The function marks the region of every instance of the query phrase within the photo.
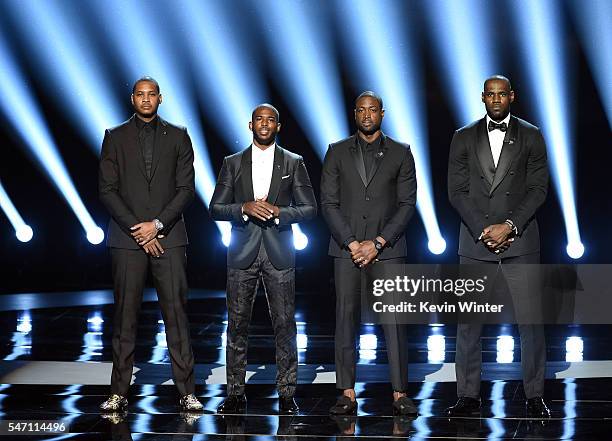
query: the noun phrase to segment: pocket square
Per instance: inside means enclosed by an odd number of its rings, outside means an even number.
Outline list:
[[[285,175],[287,176],[282,176],[281,179],[285,179],[290,177],[292,175]]]

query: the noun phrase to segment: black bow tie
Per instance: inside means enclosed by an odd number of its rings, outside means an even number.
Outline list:
[[[507,130],[507,125],[505,122],[498,124],[492,121],[489,121],[488,126],[488,131],[490,132],[494,130],[498,129],[502,132],[506,132]]]

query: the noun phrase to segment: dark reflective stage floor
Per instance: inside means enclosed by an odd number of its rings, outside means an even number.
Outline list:
[[[180,415],[171,377],[163,323],[156,302],[143,303],[136,356],[136,364],[128,414],[102,418],[96,408],[109,391],[110,367],[111,293],[103,291],[0,296],[0,419],[5,420],[63,420],[70,429],[70,434],[47,436],[43,439],[130,439],[138,440],[267,439],[275,435],[282,439],[331,439],[342,435],[373,438],[406,437],[413,439],[566,439],[597,440],[612,439],[612,326],[552,326],[547,329],[548,354],[546,396],[554,418],[544,422],[525,419],[518,335],[514,327],[494,326],[486,328],[483,343],[483,410],[480,418],[450,419],[443,417],[443,409],[455,402],[454,364],[455,326],[410,326],[410,394],[420,407],[416,420],[391,416],[391,389],[388,383],[386,350],[382,330],[375,326],[361,325],[358,376],[359,416],[332,420],[326,413],[335,400],[333,353],[333,300],[314,294],[302,294],[297,297],[298,345],[300,349],[299,386],[296,394],[301,413],[294,417],[279,417],[274,382],[275,373],[272,331],[264,298],[257,298],[251,326],[247,391],[248,409],[244,416],[221,416],[214,413],[225,394],[225,300],[222,292],[193,291],[189,307],[196,364],[197,393],[206,408],[203,414]],[[15,439],[42,439],[38,434]],[[145,299],[155,298],[150,292]]]

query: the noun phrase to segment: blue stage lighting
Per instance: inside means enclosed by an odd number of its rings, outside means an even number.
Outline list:
[[[572,16],[577,23],[582,43],[587,57],[608,118],[609,124],[612,128],[612,75],[610,71],[612,64],[612,28],[610,24],[612,17],[612,3],[608,0],[591,0],[587,2],[580,0],[571,0]]]
[[[322,160],[329,143],[347,137],[348,129],[339,74],[336,68],[336,63],[331,50],[333,40],[330,34],[330,27],[324,17],[315,15],[324,11],[324,4],[320,4],[323,8],[314,8],[308,2],[260,0],[254,9],[260,13],[262,31],[275,60],[280,82],[289,95],[290,103],[295,108],[297,119]]]
[[[251,112],[256,105],[266,101],[267,91],[264,81],[260,74],[260,68],[245,48],[238,45],[239,38],[217,3],[207,4],[205,10],[201,2],[188,1],[176,8],[172,8],[177,15],[177,20],[187,27],[189,37],[184,40],[190,49],[199,78],[205,78],[211,87],[202,87],[198,89],[200,98],[207,101],[211,98],[215,103],[215,113],[219,113],[224,122],[225,129],[221,131],[232,151],[239,151],[251,143],[252,135],[248,128],[248,123],[251,119]],[[293,224],[294,247],[299,250],[305,249],[309,241],[298,225]],[[228,247],[231,240],[231,224],[220,221],[219,226],[222,233],[222,243]]]
[[[30,226],[28,226],[20,215],[10,199],[0,181],[0,206],[6,215],[15,230],[17,239],[22,242],[27,242],[31,240],[33,236],[33,232]]]
[[[422,75],[414,48],[405,36],[405,23],[401,22],[396,2],[390,1],[378,1],[374,9],[367,0],[344,0],[338,15],[349,20],[352,26],[345,26],[358,65],[357,69],[363,84],[381,94],[385,107],[388,111],[385,116],[386,125],[389,129],[389,134],[399,140],[409,143],[414,157],[418,184],[417,197],[417,206],[427,233],[429,250],[434,254],[442,254],[446,248],[446,243],[441,234],[435,212],[429,167],[426,112],[424,103]],[[376,38],[362,38],[357,45],[351,39],[355,37],[354,29],[371,29],[376,31]]]
[[[78,218],[86,233],[88,240],[94,244],[100,243],[104,237],[104,233],[95,223],[81,200],[75,187],[70,178],[36,103],[23,80],[23,76],[14,62],[6,46],[3,36],[0,36],[0,70],[3,74],[0,84],[0,92],[3,98],[0,102],[0,106],[6,117],[13,125],[22,138],[34,157],[45,171],[49,179],[54,183]]]
[[[105,20],[107,34],[114,42],[127,74],[132,80],[146,74],[159,81],[164,99],[159,113],[173,123],[186,126],[193,141],[194,155],[194,166],[196,173],[196,191],[207,207],[213,194],[216,179],[211,166],[204,136],[199,120],[196,103],[192,91],[187,87],[188,79],[180,67],[182,61],[176,51],[169,47],[167,35],[172,27],[166,20],[168,12],[162,8],[163,4],[139,2],[126,2],[118,0],[113,0],[104,4],[95,2],[93,4],[99,13]],[[149,29],[145,31],[142,27],[142,11],[146,11]],[[168,31],[163,33],[155,31],[162,26]],[[217,223],[222,234],[227,227]],[[176,34],[180,34],[181,30],[177,27]]]
[[[462,126],[483,116],[484,112],[480,98],[484,79],[498,71],[498,65],[491,46],[491,35],[486,14],[490,4],[484,0],[467,0],[463,1],[449,0],[428,0],[424,5],[430,31],[430,35],[438,54],[438,58],[445,83],[444,92],[448,92],[452,101],[456,106],[454,109],[458,123]]]
[[[231,151],[239,151],[251,143],[251,133],[247,126],[251,118],[251,111],[256,105],[266,101],[267,91],[264,80],[261,76],[261,68],[253,55],[250,41],[240,44],[242,35],[228,20],[220,2],[203,3],[195,0],[189,0],[171,9],[177,14],[177,19],[186,29],[184,42],[190,50],[192,61],[195,65],[198,79],[203,79],[208,83],[208,87],[199,87],[196,91],[203,102],[214,102],[211,116],[221,117],[225,125],[221,131]],[[234,5],[228,4],[233,10]]]
[[[566,62],[563,55],[563,40],[561,32],[560,11],[557,4],[550,0],[532,0],[512,9],[516,15],[517,31],[522,46],[524,60],[532,60],[524,64],[530,79],[533,100],[546,141],[551,162],[551,169],[565,224],[568,243],[566,249],[569,256],[575,259],[582,257],[584,250],[578,224],[573,183],[572,156],[570,130],[570,109],[566,92],[567,84],[564,74],[566,70]]]
[[[89,145],[98,154],[105,128],[116,124],[119,113],[117,103],[112,99],[112,95],[103,91],[110,89],[99,71],[100,58],[88,44],[86,37],[89,30],[83,28],[83,21],[78,8],[70,1],[48,1],[25,0],[18,2],[10,2],[5,5],[6,11],[16,16],[20,22],[31,51],[35,56],[29,57],[40,64],[42,72],[55,83],[46,89],[60,103],[67,102],[66,108],[79,123],[78,127],[83,130],[90,141]]]

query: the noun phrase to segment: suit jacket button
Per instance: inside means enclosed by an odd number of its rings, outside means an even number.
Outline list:
[[[510,175],[514,175],[514,171],[510,171],[509,173]]]
[[[487,218],[488,220],[489,215],[487,214],[485,214],[485,218]]]
[[[506,195],[509,196],[510,194],[510,192],[506,192]]]
[[[367,219],[367,215],[362,215],[362,219],[365,219],[363,220]]]
[[[481,175],[480,178],[483,179],[484,179],[484,176]]]
[[[511,210],[510,209],[509,214],[512,214],[514,212]]]

